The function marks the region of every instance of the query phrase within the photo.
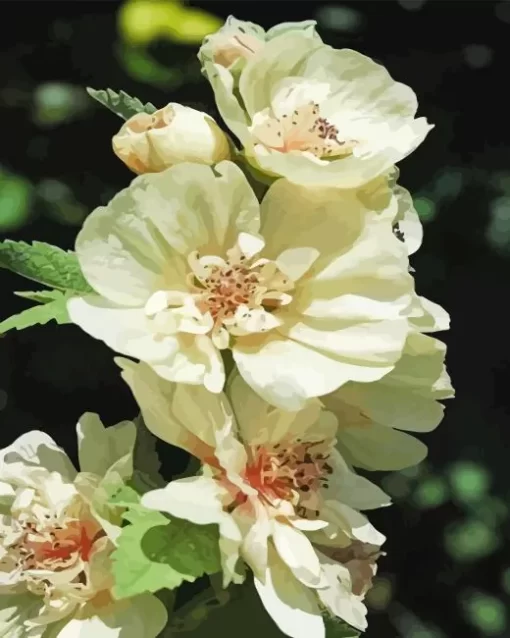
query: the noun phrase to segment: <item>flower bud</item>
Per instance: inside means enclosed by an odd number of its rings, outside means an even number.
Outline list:
[[[196,162],[210,165],[229,158],[230,154],[228,138],[210,115],[176,103],[171,103],[152,114],[139,113],[128,119],[111,141],[116,155],[135,173],[159,172],[175,164],[186,162]]]
[[[246,61],[265,45],[264,41],[252,35],[239,33],[235,34],[218,34],[214,40],[211,37],[211,46],[213,61],[217,64],[229,68],[239,59]]]

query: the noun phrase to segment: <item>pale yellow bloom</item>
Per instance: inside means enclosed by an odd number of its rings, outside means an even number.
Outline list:
[[[280,24],[270,29],[266,32],[262,27],[256,24],[236,19],[234,16],[229,16],[223,26],[215,33],[205,38],[199,52],[198,56],[202,63],[213,62],[226,68],[236,74],[253,55],[264,47],[266,43],[274,38],[289,32],[300,32],[309,37],[321,40],[315,29],[316,21],[310,20],[299,22],[289,22]]]
[[[241,171],[228,161],[211,168],[183,163],[164,172],[139,177],[107,205],[90,214],[77,238],[76,251],[83,273],[97,294],[71,299],[68,305],[71,320],[118,352],[148,362],[158,374],[171,381],[204,385],[212,392],[221,392],[225,378],[221,351],[230,348],[242,376],[266,401],[287,409],[297,409],[310,397],[325,395],[351,380],[371,382],[389,373],[401,354],[409,329],[409,315],[424,315],[408,269],[407,247],[395,237],[386,216],[395,217],[399,204],[391,190],[382,186],[377,192],[300,189],[283,179],[273,184],[260,206]]]
[[[431,127],[425,118],[415,119],[417,99],[411,88],[393,80],[385,68],[364,55],[349,49],[336,50],[326,45],[318,38],[298,30],[288,30],[251,53],[238,73],[220,62],[202,57],[203,70],[213,88],[218,108],[226,123],[240,141],[247,159],[254,167],[273,177],[282,176],[298,184],[334,186],[340,188],[354,188],[369,182],[386,171],[413,151],[424,139]]]
[[[122,601],[114,600],[111,593],[113,582],[110,559],[121,524],[120,512],[107,506],[104,496],[114,480],[129,480],[132,472],[132,457],[136,431],[133,423],[126,421],[106,430],[96,415],[86,413],[77,425],[81,471],[77,473],[67,455],[43,432],[33,431],[21,436],[9,447],[0,452],[0,500],[2,507],[0,522],[0,635],[36,638],[122,638],[155,638],[166,623],[166,612],[162,603],[149,594]]]
[[[127,120],[112,140],[113,151],[135,173],[159,172],[172,165],[184,162],[196,162],[210,165],[230,157],[229,141],[214,119],[207,114],[177,103],[171,103],[153,114],[139,113]]]
[[[403,355],[390,373],[377,382],[367,384],[349,383],[333,393],[321,398],[326,409],[332,411],[339,419],[338,448],[350,464],[369,470],[399,470],[419,463],[427,454],[427,445],[402,431],[425,433],[433,430],[443,419],[444,407],[439,401],[455,396],[444,363],[446,346],[438,340],[414,331],[408,337]]]
[[[359,511],[389,505],[389,498],[377,487],[351,470],[334,446],[338,422],[334,415],[322,409],[319,400],[310,400],[302,411],[289,412],[269,407],[236,373],[230,380],[225,394],[212,394],[202,387],[165,382],[148,365],[117,358],[124,379],[129,385],[139,405],[146,425],[156,436],[191,453],[204,464],[202,475],[173,481],[163,489],[151,491],[142,497],[142,505],[200,524],[218,524],[225,584],[242,581],[244,572],[239,564],[240,557],[253,571],[255,586],[266,609],[283,632],[294,638],[325,637],[322,609],[360,629],[366,628],[366,610],[362,601],[375,569],[375,554],[385,539]]]

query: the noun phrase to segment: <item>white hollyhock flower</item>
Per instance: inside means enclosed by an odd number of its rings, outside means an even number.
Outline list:
[[[351,471],[334,445],[338,422],[332,413],[322,410],[319,400],[311,400],[301,412],[288,412],[270,407],[236,374],[229,382],[226,395],[210,393],[202,387],[167,383],[148,366],[123,359],[116,359],[139,405],[146,425],[156,436],[191,453],[204,464],[202,475],[173,481],[166,488],[149,492],[142,497],[143,505],[198,524],[218,524],[225,585],[243,580],[237,570],[239,557],[253,570],[257,590],[264,605],[282,631],[293,638],[325,637],[321,610],[325,609],[359,629],[366,628],[366,610],[361,600],[371,579],[355,570],[348,548],[371,546],[366,558],[386,540],[358,510],[389,505],[389,498],[378,487]],[[341,562],[333,560],[335,551],[345,549]],[[312,539],[320,548],[319,552],[312,543]]]
[[[444,363],[446,346],[441,342],[426,335],[416,332],[409,335],[402,357],[391,372],[380,380],[371,384],[349,383],[331,394],[321,398],[326,409],[332,411],[338,418],[338,449],[350,464],[369,470],[399,470],[419,463],[427,455],[427,448],[421,441],[401,431],[428,432],[436,428],[443,418],[444,407],[439,401],[455,396]]]
[[[210,165],[230,157],[229,141],[214,119],[207,114],[177,103],[171,103],[152,114],[138,113],[127,120],[111,141],[115,153],[134,173],[159,172],[170,166],[183,162],[196,162]]]
[[[113,578],[111,573],[110,556],[121,525],[120,513],[108,507],[105,501],[106,488],[115,480],[128,479],[132,472],[132,456],[136,433],[134,424],[126,421],[106,430],[95,414],[84,414],[77,427],[81,473],[76,471],[66,454],[43,432],[33,431],[21,436],[9,447],[0,452],[0,636],[36,638],[136,638],[155,638],[166,623],[166,609],[154,596],[144,595],[121,601],[112,599]]]
[[[202,63],[213,62],[227,68],[233,73],[238,72],[251,57],[258,51],[263,48],[266,42],[285,33],[294,32],[300,32],[309,37],[321,40],[315,29],[316,21],[310,20],[299,22],[288,22],[277,25],[266,32],[262,27],[256,24],[236,19],[234,16],[229,16],[223,26],[215,33],[206,37],[199,51],[198,56]]]
[[[256,168],[272,176],[283,176],[296,183],[310,185],[328,185],[340,188],[355,188],[370,181],[410,154],[423,140],[432,127],[425,118],[415,119],[418,104],[415,93],[408,86],[394,81],[385,68],[364,55],[349,49],[336,50],[305,33],[293,30],[273,39],[252,53],[238,76],[223,64],[202,59],[203,69],[213,88],[218,108],[226,123],[241,142],[248,161]]]
[[[371,382],[389,373],[400,356],[409,328],[408,315],[423,315],[408,268],[407,248],[394,235],[386,216],[396,216],[399,204],[392,191],[381,183],[376,192],[300,189],[283,179],[269,189],[260,207],[241,170],[229,162],[222,162],[214,168],[184,163],[162,172],[138,177],[105,207],[98,208],[88,217],[77,238],[76,250],[82,271],[97,294],[71,299],[67,307],[72,321],[116,351],[149,363],[159,375],[171,381],[205,385],[212,393],[222,391],[225,375],[220,351],[229,347],[244,379],[269,402],[287,409],[298,409],[306,399],[331,392],[349,380]]]

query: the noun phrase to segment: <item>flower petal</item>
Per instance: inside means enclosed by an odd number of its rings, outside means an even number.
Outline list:
[[[324,625],[319,606],[316,600],[314,592],[295,579],[290,571],[276,555],[275,550],[271,550],[269,566],[266,572],[264,582],[256,578],[254,580],[255,587],[265,608],[278,627],[284,634],[293,638],[325,638],[326,634]]]
[[[29,468],[31,467],[38,468],[42,467],[49,472],[54,472],[61,475],[63,479],[68,482],[72,482],[77,473],[65,451],[57,445],[53,439],[44,432],[34,430],[24,434],[19,437],[9,446],[0,451],[0,480],[10,464],[20,463]]]
[[[133,454],[136,436],[136,428],[133,422],[124,421],[106,429],[97,414],[85,413],[80,419],[77,426],[78,444],[78,451],[81,471],[95,474],[101,477],[105,475],[112,465],[125,456]]]
[[[299,76],[298,70],[304,66],[307,58],[315,50],[323,46],[321,42],[309,37],[303,33],[291,32],[280,38],[275,38],[269,42],[249,60],[240,77],[239,89],[247,112],[252,119],[254,114],[263,110],[271,104],[272,98],[272,91],[279,81],[291,76]]]
[[[337,448],[349,464],[366,469],[375,469],[385,471],[394,471],[403,469],[420,463],[427,456],[427,446],[417,439],[397,430],[375,423],[370,423],[365,426],[359,427],[347,427],[339,430]]]
[[[127,600],[115,601],[103,608],[95,610],[87,605],[80,614],[70,620],[58,634],[56,638],[112,638],[156,638],[166,624],[168,616],[164,604],[151,594],[144,594]]]
[[[325,502],[321,512],[321,517],[330,522],[341,531],[347,531],[351,537],[365,543],[378,546],[382,545],[386,539],[384,535],[377,531],[364,515],[345,504],[337,501],[329,500]]]
[[[321,581],[321,567],[316,553],[312,545],[304,533],[288,524],[273,520],[272,523],[272,537],[277,551],[280,557],[298,580],[305,585],[309,587],[316,587],[320,585]]]
[[[327,586],[316,590],[322,604],[333,614],[359,630],[364,631],[367,626],[367,609],[358,596],[355,596],[352,592],[351,578],[348,569],[343,565],[318,552],[318,554]]]
[[[332,467],[333,471],[328,480],[328,488],[327,495],[330,499],[334,498],[357,510],[374,509],[387,506],[391,504],[391,499],[384,491],[366,478],[358,475],[349,468],[340,454],[337,450],[332,450],[328,462]]]
[[[211,394],[202,386],[170,383],[164,380],[146,364],[138,364],[125,359],[117,358],[116,362],[122,369],[122,376],[131,389],[136,400],[140,407],[145,424],[154,435],[168,443],[180,447],[204,461],[207,457],[211,457],[216,444],[215,429],[222,427],[225,422],[225,414],[231,414],[231,409],[224,395]]]
[[[233,349],[233,356],[240,373],[248,384],[266,401],[284,410],[295,411],[299,410],[309,398],[320,396],[331,392],[343,383],[355,377],[370,381],[379,378],[392,367],[367,368],[338,361],[317,351],[282,336],[270,334],[263,338],[240,338]]]
[[[120,307],[101,297],[91,295],[83,297],[70,299],[68,303],[68,309],[71,320],[94,338],[99,339],[116,352],[144,360],[151,361],[161,361],[173,357],[177,351],[178,347],[176,338],[172,336],[159,337],[152,329],[149,321],[142,308],[128,308]]]

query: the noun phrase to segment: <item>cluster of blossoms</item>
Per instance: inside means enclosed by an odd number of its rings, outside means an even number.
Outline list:
[[[281,631],[292,638],[325,637],[324,617],[335,617],[362,631],[367,625],[364,598],[372,582],[385,539],[361,512],[391,504],[388,495],[354,470],[398,470],[422,461],[427,446],[406,432],[428,432],[438,425],[444,413],[440,401],[454,395],[444,363],[445,345],[428,334],[449,328],[446,311],[416,293],[408,257],[419,248],[423,232],[409,193],[398,184],[398,163],[418,146],[432,127],[424,118],[415,118],[418,103],[412,89],[393,80],[385,68],[353,50],[336,50],[323,43],[311,22],[281,24],[266,32],[259,26],[230,18],[221,30],[205,40],[198,55],[224,122],[237,139],[237,146],[209,115],[175,103],[157,111],[134,113],[113,138],[113,150],[138,176],[108,203],[90,213],[76,239],[76,256],[92,292],[73,297],[66,303],[71,321],[123,357],[115,359],[140,408],[146,427],[159,439],[184,450],[200,461],[199,473],[142,494],[141,506],[199,526],[217,525],[224,587],[252,578],[263,605]],[[115,600],[109,557],[122,533],[121,510],[107,501],[105,483],[130,480],[135,429],[131,422],[104,429],[95,415],[84,415],[78,427],[81,470],[78,474],[60,449],[42,433],[29,433],[1,454],[0,593],[12,593],[4,626],[23,627],[20,637],[155,637],[167,621],[162,603],[150,593],[120,601]]]

